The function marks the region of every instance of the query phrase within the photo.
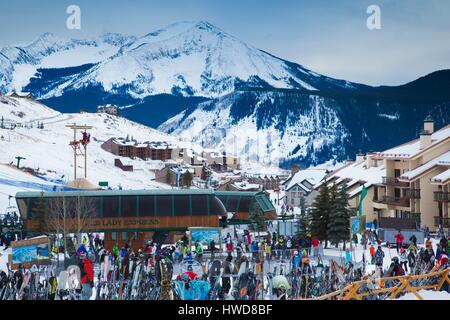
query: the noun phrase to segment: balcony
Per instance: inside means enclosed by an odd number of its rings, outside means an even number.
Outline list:
[[[434,201],[441,202],[450,202],[450,194],[449,192],[445,192],[439,191],[441,192],[434,192]]]
[[[406,198],[415,199],[419,199],[421,198],[420,189],[406,189],[405,192],[405,196]]]
[[[450,228],[450,218],[446,218],[437,216],[438,217],[434,217],[435,223],[435,227],[443,226],[441,227],[443,228]]]
[[[407,182],[401,182],[398,178],[390,177],[382,177],[382,182],[384,185],[402,187],[408,187],[409,185],[409,183]]]
[[[408,197],[402,197],[402,198],[387,196],[380,196],[382,197],[372,199],[375,202],[385,204],[398,206],[405,207],[410,207],[410,202]]]

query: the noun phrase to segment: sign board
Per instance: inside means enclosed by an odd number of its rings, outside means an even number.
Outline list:
[[[213,239],[216,245],[220,250],[222,247],[222,228],[194,227],[188,228],[190,236],[190,247],[197,241],[203,245],[208,247]]]
[[[18,268],[20,264],[27,268],[31,267],[34,264],[40,265],[41,264],[46,264],[50,263],[50,247],[49,238],[46,236],[32,239],[11,242],[12,254],[9,255],[9,263],[12,269]]]
[[[108,187],[109,185],[108,181],[101,181],[97,184],[101,187]]]
[[[356,217],[351,217],[350,220],[351,234],[363,232],[361,231],[365,230],[366,225],[366,221],[365,216],[354,216]]]

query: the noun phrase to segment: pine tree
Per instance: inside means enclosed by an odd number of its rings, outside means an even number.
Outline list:
[[[347,192],[347,185],[345,182],[339,189],[336,194],[336,196],[332,203],[331,211],[328,226],[328,237],[332,243],[338,245],[339,241],[344,241],[344,251],[345,249],[346,241],[350,239],[349,237],[350,229],[350,210],[348,202],[349,198]]]
[[[300,197],[300,203],[299,205],[300,209],[300,213],[296,218],[296,227],[297,231],[296,234],[297,236],[302,238],[306,237],[307,233],[311,231],[310,228],[311,218],[309,213],[306,208],[306,204],[304,195],[301,192]]]
[[[255,202],[251,205],[249,213],[249,217],[252,223],[252,229],[257,232],[259,236],[259,232],[264,230],[265,224],[264,214],[257,202]]]
[[[334,187],[330,189],[324,182],[319,190],[319,195],[315,199],[313,203],[310,211],[311,215],[311,223],[310,227],[312,235],[317,237],[317,239],[321,241],[325,241],[325,248],[327,247],[328,233],[327,234],[329,218],[331,209],[331,194],[330,190],[334,189]]]

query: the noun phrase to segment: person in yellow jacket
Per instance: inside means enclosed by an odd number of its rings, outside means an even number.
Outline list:
[[[267,244],[265,246],[266,259],[269,260],[271,260],[272,252],[272,247],[270,242],[267,242]]]

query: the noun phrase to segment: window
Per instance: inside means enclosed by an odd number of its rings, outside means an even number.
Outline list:
[[[401,170],[399,169],[394,169],[394,177],[396,178],[400,177],[401,173]]]
[[[134,217],[138,214],[136,212],[137,206],[136,204],[137,198],[136,196],[123,196],[121,199],[121,216],[124,217]]]
[[[154,216],[154,205],[155,203],[154,198],[156,197],[152,196],[141,196],[139,199],[139,216]]]
[[[399,198],[401,197],[401,193],[399,192],[401,192],[399,188],[395,188],[394,190],[394,194],[395,198]]]
[[[119,201],[118,197],[108,196],[110,197],[104,197],[103,204],[103,216],[106,217],[118,217],[119,210]]]
[[[127,232],[121,232],[121,240],[127,241],[128,240],[127,237]]]
[[[159,216],[172,216],[172,196],[168,195],[169,196],[166,195],[162,196],[157,196],[156,199],[157,206],[156,215]]]
[[[192,197],[191,195],[192,201],[192,215],[197,216],[204,215],[208,215],[207,196],[203,195],[193,195]]]
[[[185,216],[190,215],[190,197],[186,195],[183,195],[179,196],[174,196],[174,215],[177,216]]]
[[[228,212],[235,212],[239,211],[238,208],[239,196],[229,196],[227,199],[226,205],[224,201],[224,203],[226,206]]]
[[[239,212],[249,212],[250,210],[251,197],[241,197],[241,199],[239,205]]]
[[[117,240],[117,232],[112,232],[110,233],[111,237],[111,240]]]

